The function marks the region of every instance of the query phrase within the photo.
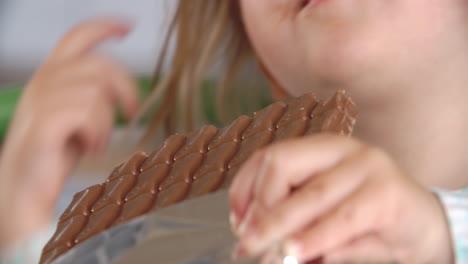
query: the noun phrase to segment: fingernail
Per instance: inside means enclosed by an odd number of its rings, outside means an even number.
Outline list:
[[[235,213],[231,211],[229,217],[229,219],[231,227],[233,233],[235,234],[237,233],[238,225],[239,224],[238,221],[239,221],[237,215],[236,213],[235,215]]]
[[[237,235],[242,237],[247,234],[248,230],[252,228],[250,227],[252,219],[253,211],[251,207],[247,209],[247,212],[244,218],[240,224],[237,230]]]
[[[299,259],[301,258],[301,254],[303,247],[303,246],[299,241],[295,240],[289,240],[284,243],[283,250],[285,256],[291,256],[297,258],[295,259]]]
[[[266,245],[264,240],[265,238],[263,232],[261,233],[257,222],[255,216],[255,212],[257,212],[257,207],[255,203],[252,203],[249,207],[245,216],[241,222],[239,226],[237,234],[240,240],[240,244],[249,256],[256,256],[264,250]]]

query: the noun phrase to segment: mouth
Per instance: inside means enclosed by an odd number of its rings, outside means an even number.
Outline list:
[[[300,5],[301,9],[304,8],[310,4],[311,0],[301,0],[301,4]]]
[[[300,3],[300,8],[303,9],[304,9],[310,6],[314,7],[318,5],[323,2],[328,1],[326,0],[301,0]]]

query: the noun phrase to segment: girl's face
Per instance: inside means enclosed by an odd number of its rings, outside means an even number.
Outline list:
[[[244,21],[251,41],[260,60],[272,74],[278,83],[295,96],[308,91],[313,87],[333,87],[340,88],[350,83],[364,84],[379,81],[391,81],[395,79],[406,79],[431,73],[435,68],[459,57],[468,51],[468,1],[463,0],[287,0],[240,0]]]

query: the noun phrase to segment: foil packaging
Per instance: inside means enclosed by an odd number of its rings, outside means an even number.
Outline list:
[[[117,263],[121,264],[138,263],[191,264],[249,264],[260,263],[257,259],[233,261],[231,255],[237,241],[230,230],[230,226],[228,222],[228,200],[226,190],[184,202],[146,215],[129,222],[110,229],[82,243],[57,259],[54,263],[59,264],[100,264]],[[283,256],[279,250],[273,250],[267,264],[288,264],[297,262],[290,262],[292,257]],[[285,263],[284,259],[288,259],[288,263]]]

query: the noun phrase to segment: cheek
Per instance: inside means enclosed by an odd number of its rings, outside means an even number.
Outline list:
[[[296,16],[284,0],[242,0],[244,19],[249,36],[258,56],[281,86],[282,86],[294,96],[307,91],[314,87],[329,84],[343,85],[364,76],[368,77],[370,72],[387,74],[388,78],[411,74],[411,72],[447,55],[447,50],[454,49],[453,43],[465,43],[459,33],[467,30],[462,30],[467,21],[468,1],[460,0],[332,0],[328,7],[310,15]],[[344,3],[353,3],[360,8],[349,8]]]
[[[302,53],[297,51],[297,46],[295,42],[294,30],[292,21],[293,11],[290,4],[286,4],[290,1],[276,0],[241,0],[243,17],[250,40],[255,50],[257,58],[263,63],[279,84],[283,88],[290,94],[295,95],[302,94],[298,89],[300,80],[302,80],[301,73],[298,69],[303,62],[303,56],[297,56]]]

